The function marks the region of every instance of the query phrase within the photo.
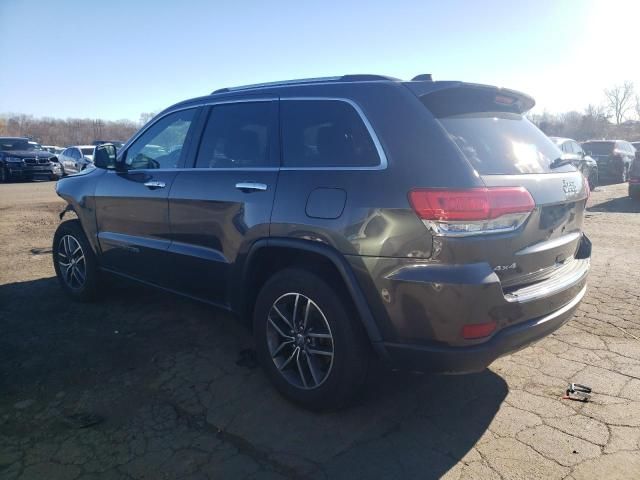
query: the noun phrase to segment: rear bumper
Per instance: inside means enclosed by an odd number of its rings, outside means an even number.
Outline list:
[[[616,161],[597,162],[599,174],[601,177],[616,176],[620,175],[623,171],[623,168],[629,165],[618,160]]]
[[[519,349],[547,335],[569,320],[585,293],[590,264],[591,244],[583,235],[574,259],[561,266],[548,278],[514,289],[504,289],[498,276],[487,263],[447,265],[387,258],[363,258],[359,279],[364,286],[363,276],[373,280],[373,286],[365,292],[383,338],[375,345],[394,366],[413,370],[452,373],[462,373],[482,370],[498,357]],[[496,329],[490,336],[477,339],[465,339],[462,335],[463,326],[495,321]]]
[[[444,345],[418,345],[384,342],[383,345],[393,365],[406,369],[439,373],[470,373],[483,370],[499,357],[519,350],[543,338],[562,326],[571,319],[586,291],[586,285],[568,304],[550,314],[502,329],[489,340],[481,344],[464,347],[452,347]]]

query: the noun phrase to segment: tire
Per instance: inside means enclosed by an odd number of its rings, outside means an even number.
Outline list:
[[[7,183],[9,180],[9,175],[5,167],[0,165],[0,183]]]
[[[628,165],[623,165],[622,170],[619,177],[619,183],[625,183],[628,181],[628,177],[629,167]]]
[[[257,357],[262,367],[278,391],[289,400],[312,410],[323,411],[340,409],[351,403],[362,390],[365,384],[371,358],[369,341],[360,322],[346,301],[320,276],[302,269],[290,268],[276,273],[264,285],[258,295],[255,305],[253,323]],[[294,328],[304,322],[304,313],[308,311],[307,328],[292,334],[291,325],[292,317]],[[297,299],[298,305],[297,315],[293,314]]]
[[[94,300],[97,296],[99,280],[99,271],[95,255],[78,220],[69,220],[60,224],[55,233],[52,247],[54,268],[59,282],[66,294],[76,301],[87,302]]]
[[[592,170],[589,175],[588,180],[588,184],[591,191],[593,191],[599,184],[599,178],[598,171],[596,170]]]

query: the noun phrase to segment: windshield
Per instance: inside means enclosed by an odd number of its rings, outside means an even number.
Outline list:
[[[614,146],[614,142],[587,142],[582,144],[583,150],[598,155],[607,155],[612,153]]]
[[[91,148],[82,148],[81,151],[84,157],[85,156],[92,156],[94,153],[94,149],[93,147]]]
[[[491,175],[548,173],[552,171],[551,164],[563,154],[555,144],[527,119],[518,114],[485,112],[457,115],[438,119],[446,131],[472,165],[480,174]],[[563,169],[570,170],[571,166],[564,166]]]
[[[34,145],[30,144],[27,140],[21,139],[10,139],[4,138],[6,139],[0,139],[0,150],[5,151],[35,150]]]

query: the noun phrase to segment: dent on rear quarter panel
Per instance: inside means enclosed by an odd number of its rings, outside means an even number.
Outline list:
[[[75,176],[70,176],[59,180],[56,185],[56,193],[68,203],[77,215],[89,242],[96,253],[99,252],[99,245],[97,241],[97,228],[94,196],[97,183],[102,176],[108,172],[106,170],[96,169],[88,173]]]
[[[331,246],[343,254],[381,257],[430,258],[433,238],[409,205],[408,194],[413,188],[428,187],[460,188],[483,185],[479,179],[438,125],[434,118],[414,94],[401,84],[372,82],[368,84],[314,85],[288,88],[281,96],[343,98],[353,101],[358,105],[371,125],[387,157],[388,168],[379,170],[284,170],[280,172],[271,223],[271,235],[277,237],[292,237],[322,242]],[[336,189],[346,191],[346,200],[343,213],[336,217],[336,212],[327,213],[308,208],[307,202],[315,189]]]

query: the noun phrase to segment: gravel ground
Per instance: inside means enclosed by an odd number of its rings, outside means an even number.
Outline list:
[[[626,198],[626,185],[601,186],[591,197],[585,228],[593,242],[593,265],[588,293],[574,319],[550,337],[518,353],[498,360],[482,374],[450,377],[433,377],[377,371],[361,404],[343,413],[313,414],[288,404],[275,393],[259,369],[237,366],[238,353],[250,343],[246,332],[228,316],[204,305],[130,284],[114,285],[105,299],[95,304],[71,304],[60,293],[51,263],[51,241],[63,204],[55,195],[53,182],[0,184],[0,479],[10,479],[332,478],[412,478],[631,479],[640,477],[640,203]],[[594,387],[593,401],[585,404],[559,399],[570,380]]]

